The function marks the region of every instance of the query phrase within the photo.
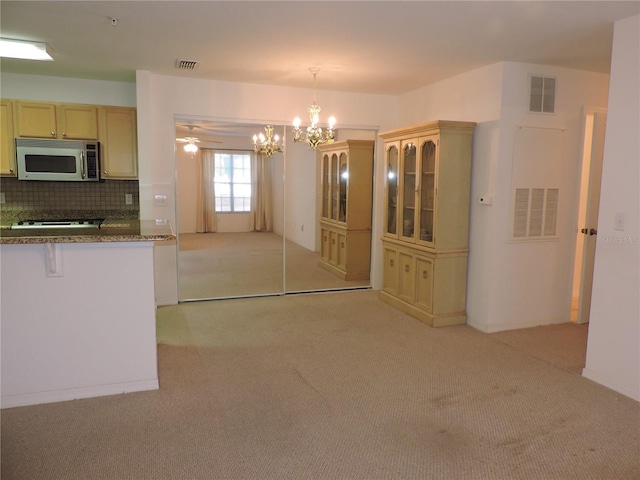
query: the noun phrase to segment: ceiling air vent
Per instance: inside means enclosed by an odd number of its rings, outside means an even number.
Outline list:
[[[531,76],[530,89],[530,112],[545,113],[554,113],[555,105],[555,101],[556,79],[551,77]]]
[[[186,60],[176,60],[176,69],[181,70],[187,70],[191,71],[196,69],[198,65],[198,61]]]

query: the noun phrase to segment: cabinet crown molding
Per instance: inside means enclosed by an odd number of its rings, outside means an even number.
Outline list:
[[[466,131],[471,134],[476,126],[476,122],[468,122],[444,120],[439,120],[435,121],[429,122],[387,131],[379,133],[379,136],[385,140],[394,140],[414,136],[418,133],[423,135],[431,133],[430,131],[436,132],[442,130],[446,130],[450,131],[455,130],[462,131]]]

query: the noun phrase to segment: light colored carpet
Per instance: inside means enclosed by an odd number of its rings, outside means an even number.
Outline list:
[[[190,300],[276,294],[284,292],[294,292],[365,287],[369,285],[369,281],[345,281],[318,266],[319,254],[290,241],[286,241],[283,247],[283,237],[271,232],[251,232],[247,233],[184,233],[179,235],[179,297],[181,301]]]
[[[159,308],[158,322],[160,390],[53,404],[2,410],[2,479],[257,479],[455,479],[615,480],[640,478],[640,404],[503,341],[465,326],[433,329],[379,301],[374,291],[351,292],[199,302]]]

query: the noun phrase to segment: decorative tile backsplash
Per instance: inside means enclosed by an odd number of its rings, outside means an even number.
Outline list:
[[[139,185],[137,180],[106,180],[102,182],[59,182],[37,181],[20,181],[14,178],[1,178],[0,183],[0,191],[4,196],[4,203],[0,204],[0,214],[4,223],[29,212],[46,212],[55,216],[56,212],[77,212],[81,216],[86,212],[87,218],[95,216],[95,212],[106,212],[121,212],[120,218],[138,218],[139,208]],[[128,205],[126,201],[126,194],[131,194],[132,204]]]

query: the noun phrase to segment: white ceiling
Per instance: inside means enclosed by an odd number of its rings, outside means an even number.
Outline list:
[[[45,41],[55,51],[55,62],[2,59],[1,70],[7,72],[134,82],[136,69],[160,74],[230,81],[312,88],[313,82],[309,67],[319,67],[318,89],[397,95],[494,62],[513,61],[554,65],[600,72],[609,72],[613,21],[640,13],[640,1],[517,1],[511,2],[489,1],[256,1],[1,1],[0,16],[2,37]],[[194,72],[175,69],[176,60],[198,60],[199,66]]]

